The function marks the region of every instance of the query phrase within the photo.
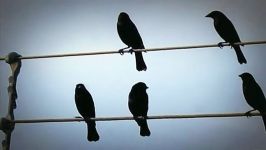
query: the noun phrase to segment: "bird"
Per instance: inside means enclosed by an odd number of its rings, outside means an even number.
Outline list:
[[[250,113],[253,111],[257,110],[261,113],[264,124],[265,130],[266,132],[266,100],[263,92],[259,85],[255,80],[254,78],[250,73],[246,72],[241,74],[240,73],[239,78],[240,76],[243,82],[242,87],[243,85],[243,93],[246,100],[248,104],[254,109],[247,112],[246,113],[247,116],[250,116]]]
[[[129,109],[133,116],[135,121],[137,122],[138,126],[140,126],[140,135],[143,136],[150,136],[151,133],[148,126],[146,118],[147,118],[148,106],[148,96],[146,92],[146,91],[148,88],[145,83],[141,82],[139,82],[134,85],[133,86],[129,94],[128,101],[128,105]],[[141,116],[143,118],[138,118]]]
[[[91,120],[88,119],[91,118],[95,118],[95,108],[92,96],[83,84],[77,84],[75,90],[75,101],[77,109],[80,114],[84,119],[87,125],[87,140],[90,141],[98,141],[99,139],[100,138],[96,129],[96,125],[95,121]]]
[[[237,32],[233,24],[232,23],[222,12],[218,11],[213,11],[207,15],[205,16],[212,18],[214,21],[214,26],[216,30],[223,40],[224,40],[230,44],[234,49],[236,53],[238,61],[240,64],[247,63],[247,61],[244,55],[241,50],[240,46],[238,45],[234,45],[234,43],[241,42]],[[223,42],[222,42],[217,45],[221,48],[223,47],[222,43],[225,43]]]
[[[118,34],[123,43],[127,45],[128,46],[127,48],[130,48],[131,46],[131,51],[129,52],[133,53],[132,49],[145,49],[142,39],[135,25],[131,20],[128,14],[124,12],[121,12],[118,17],[117,26],[117,28]],[[139,71],[146,71],[147,69],[147,67],[144,61],[142,54],[142,52],[134,52],[135,53],[136,65],[136,69]],[[122,49],[119,52],[123,54],[123,50],[126,48]]]

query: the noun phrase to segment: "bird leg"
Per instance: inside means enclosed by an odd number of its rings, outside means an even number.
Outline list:
[[[137,118],[144,120],[146,118],[144,116],[140,116]]]
[[[80,116],[75,116],[74,118],[79,119],[83,118]],[[80,121],[79,120],[79,122],[80,122]]]
[[[228,43],[226,42],[220,42],[217,44],[219,48],[220,46],[221,50],[223,48],[225,43]]]
[[[245,114],[247,117],[251,117],[252,116],[251,113],[252,111],[256,111],[256,109],[252,109],[254,110],[251,110],[245,113]]]
[[[124,50],[130,48],[129,46],[118,50],[118,51],[122,56],[124,54]]]
[[[233,47],[234,45],[235,47],[234,43],[232,44],[229,43],[230,48],[232,49]]]
[[[137,119],[138,120],[142,120],[147,119],[143,116],[133,116],[135,120]]]
[[[133,54],[131,53],[136,52],[132,49],[133,48],[129,49],[130,54]]]
[[[238,46],[234,43],[230,44],[230,43],[228,44],[232,47],[230,48],[233,48],[233,46]],[[244,44],[241,44],[239,45],[244,47]],[[237,41],[236,43],[238,43]]]
[[[92,122],[92,121],[91,117],[84,117],[84,121],[87,123]]]

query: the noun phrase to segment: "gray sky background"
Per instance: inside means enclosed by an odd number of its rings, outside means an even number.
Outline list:
[[[18,107],[15,111],[15,119],[60,118],[70,118],[78,115],[74,100],[74,91],[76,83],[84,83],[93,96],[98,117],[123,116],[131,115],[127,106],[127,98],[132,85],[142,80],[149,86],[148,92],[149,98],[149,115],[184,114],[213,113],[245,112],[251,109],[246,103],[242,91],[242,82],[238,75],[247,71],[252,73],[264,92],[266,92],[265,52],[265,45],[254,45],[242,47],[243,52],[249,64],[243,65],[238,64],[234,51],[227,47],[222,49],[216,48],[209,48],[161,52],[150,52],[142,54],[149,69],[145,72],[138,72],[135,68],[135,57],[126,53],[123,57],[117,54],[108,55],[30,60],[23,60],[22,68],[18,80],[17,88],[19,96],[17,103]],[[162,1],[122,1],[100,0],[96,1],[50,0],[0,0],[0,55],[3,56],[12,51],[16,51],[24,56],[35,55],[111,50],[117,50],[125,46],[119,38],[116,29],[117,17],[121,11],[127,12],[138,28],[146,48],[218,43],[222,40],[215,31],[212,20],[204,16],[214,10],[220,10],[228,16],[235,26],[242,41],[266,40],[265,0],[254,0],[250,1],[236,0],[222,0],[172,1],[168,0]],[[247,117],[235,118],[163,120],[148,120],[152,136],[143,138],[139,134],[139,128],[134,121],[97,122],[97,128],[100,135],[100,141],[93,143],[86,142],[86,127],[84,123],[64,123],[18,124],[13,133],[11,150],[40,150],[107,149],[111,150],[124,149],[151,149],[222,150],[226,149],[263,150],[266,146],[266,134],[260,117],[245,118]],[[10,72],[9,66],[4,62],[0,62],[0,115],[5,116],[7,109],[7,96],[8,76]],[[1,131],[0,140],[5,136]]]

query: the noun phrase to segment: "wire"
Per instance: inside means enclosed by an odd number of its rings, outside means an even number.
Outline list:
[[[48,55],[30,56],[23,56],[19,58],[21,59],[34,59],[49,58],[66,57],[80,56],[93,55],[113,54],[119,54],[119,51],[117,50],[115,51],[107,51],[95,52],[77,53],[60,54]],[[209,44],[207,45],[198,45],[186,46],[168,47],[157,48],[143,49],[134,49],[134,51],[142,51],[146,52],[153,51],[161,51],[172,50],[189,49],[202,48],[219,47],[218,44]],[[262,44],[266,44],[266,41],[251,41],[247,42],[242,42],[234,43],[234,45],[249,45]],[[228,43],[223,43],[223,46],[230,46],[230,44]],[[130,50],[125,50],[124,53],[130,53]],[[0,60],[5,60],[5,57],[0,57]]]
[[[212,118],[231,117],[246,117],[246,114],[244,113],[223,113],[219,114],[205,114],[179,115],[170,115],[152,116],[148,116],[147,119],[175,119],[200,118]],[[28,123],[40,123],[65,122],[80,122],[85,120],[82,118],[65,118],[61,119],[40,119],[22,120],[17,120],[11,121],[17,124]],[[128,120],[132,120],[135,118],[131,117],[99,117],[97,118],[91,118],[91,120],[100,121],[111,121]],[[250,116],[261,116],[261,114],[257,112],[255,113],[251,113]],[[143,117],[139,117],[137,118],[141,118]]]

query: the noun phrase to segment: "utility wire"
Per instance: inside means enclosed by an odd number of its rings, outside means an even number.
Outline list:
[[[245,113],[222,113],[218,114],[201,114],[183,115],[168,115],[148,116],[147,119],[179,119],[198,118],[212,118],[231,117],[247,117]],[[63,118],[61,119],[40,119],[22,120],[15,120],[11,122],[18,124],[27,123],[46,123],[65,122],[80,122],[85,120],[82,118]],[[91,118],[91,120],[100,121],[111,121],[128,120],[132,120],[135,118],[131,117],[98,117],[96,118]],[[251,113],[250,116],[261,116],[261,114],[257,112],[253,113]],[[141,118],[143,117],[139,117],[137,118]]]
[[[19,58],[21,59],[35,59],[48,58],[65,57],[82,56],[91,55],[95,55],[112,54],[119,54],[119,52],[118,50],[114,51],[114,50],[112,51],[105,51],[95,52],[97,51],[91,52],[75,53],[61,54],[47,55],[29,56],[23,56]],[[198,45],[186,46],[168,47],[155,48],[143,49],[134,49],[134,51],[143,51],[147,52],[152,51],[161,51],[172,50],[189,49],[202,48],[219,47],[218,44],[208,44],[204,45]],[[247,42],[240,42],[233,44],[236,45],[249,45],[262,44],[266,44],[266,41],[251,41]],[[223,46],[230,46],[230,44],[228,43],[223,43]],[[124,53],[130,53],[130,50],[125,50]],[[5,60],[5,57],[0,57],[0,60]]]

